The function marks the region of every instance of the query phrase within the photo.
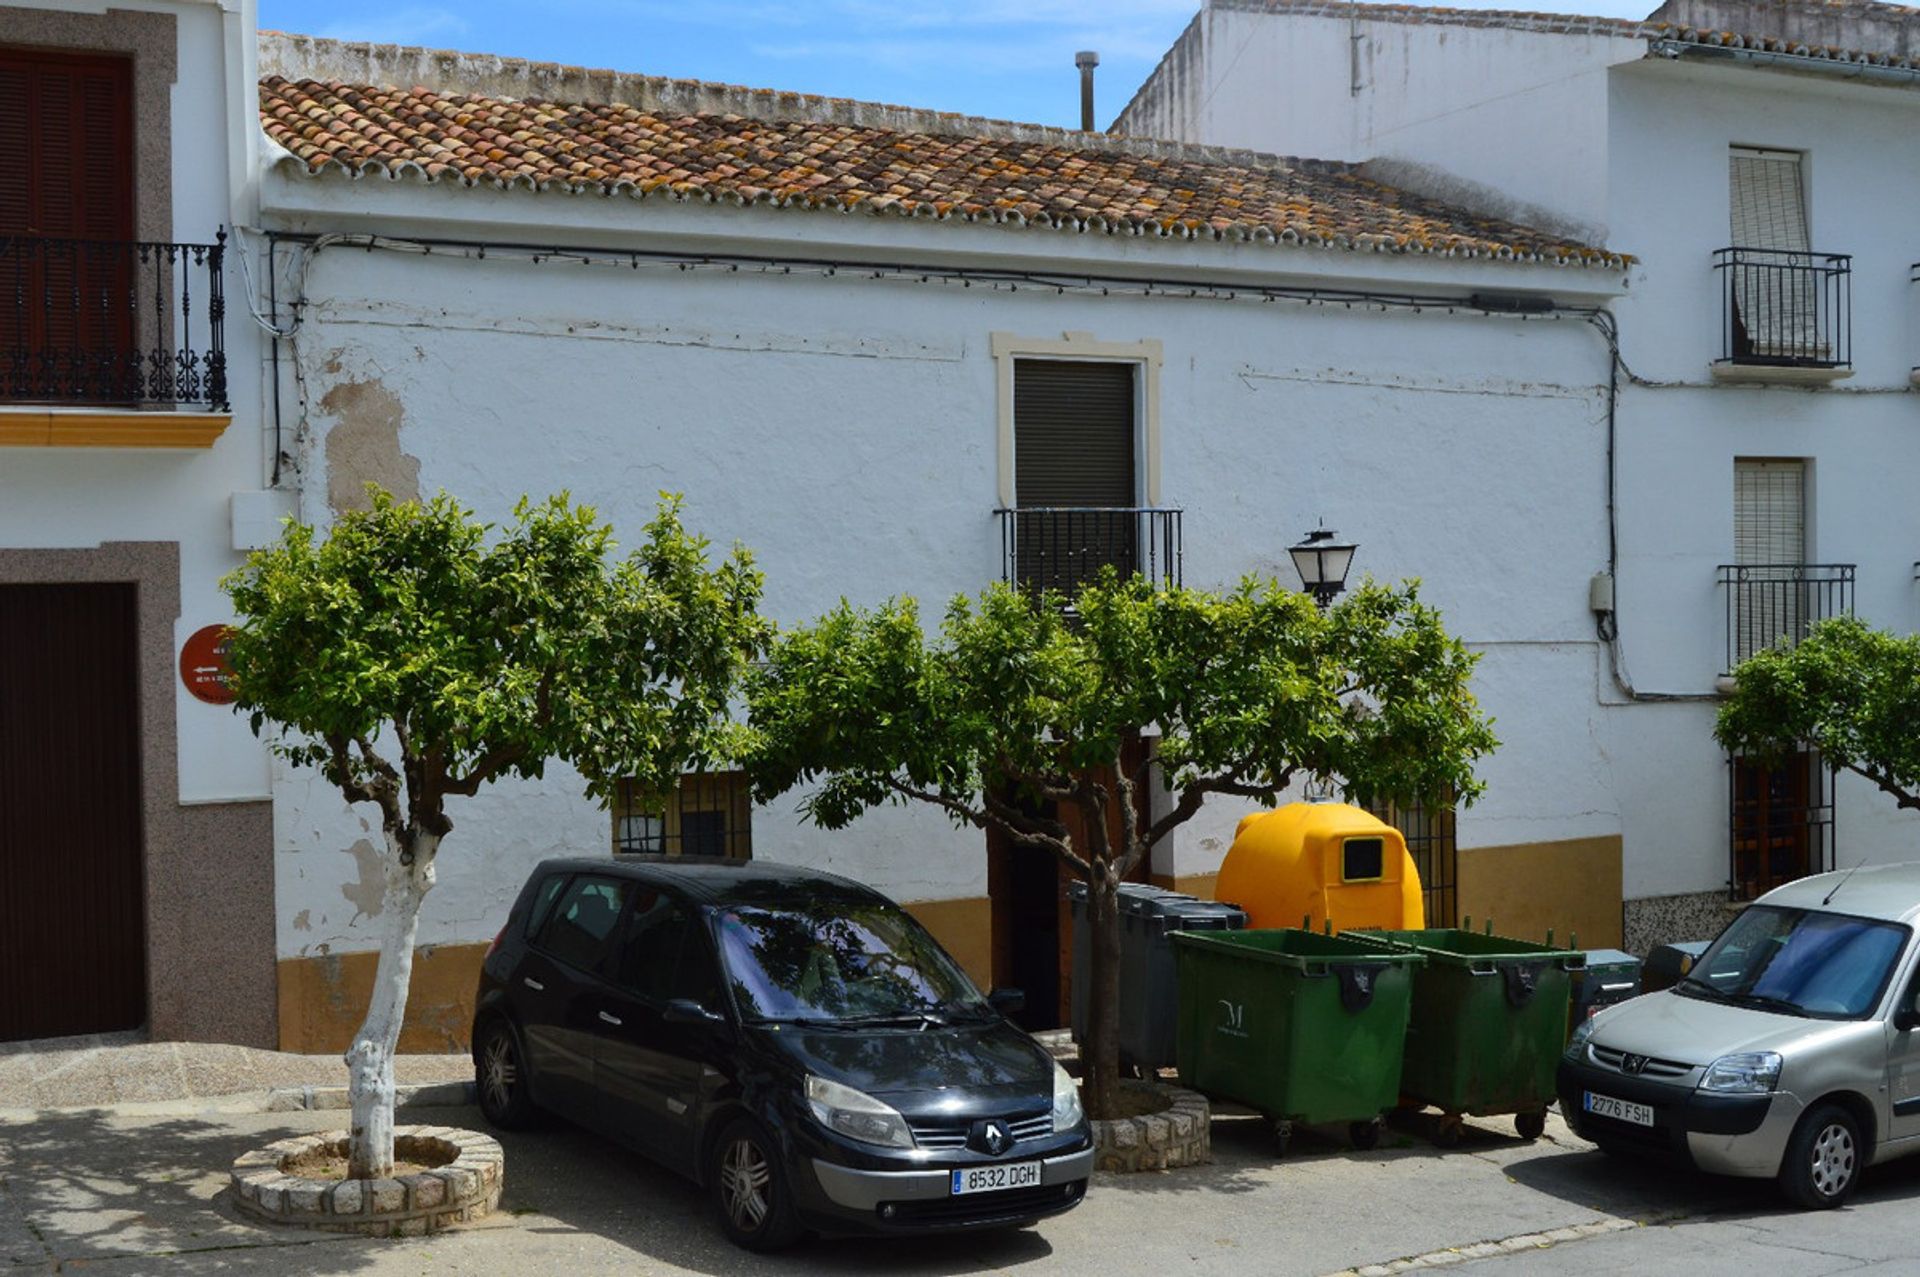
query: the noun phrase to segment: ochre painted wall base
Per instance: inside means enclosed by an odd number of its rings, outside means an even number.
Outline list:
[[[1462,849],[1458,852],[1458,908],[1463,918],[1471,917],[1477,930],[1490,918],[1496,933],[1518,939],[1541,940],[1552,927],[1557,943],[1565,944],[1576,933],[1582,949],[1620,947],[1622,940],[1622,840],[1616,836],[1495,847]]]
[[[279,1049],[306,1054],[332,1054],[344,1051],[363,1022],[371,995],[377,953],[366,952],[279,960],[278,966]],[[427,946],[417,947],[399,1048],[403,1053],[459,1052],[468,1048],[479,971],[487,944]]]
[[[978,897],[925,901],[904,902],[903,907],[921,922],[983,991],[990,989],[992,982],[992,909],[989,897]]]

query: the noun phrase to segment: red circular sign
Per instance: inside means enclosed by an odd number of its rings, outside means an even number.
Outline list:
[[[191,635],[182,648],[179,661],[180,676],[189,693],[204,702],[221,705],[234,703],[236,695],[231,685],[231,671],[226,658],[228,626],[210,624]]]

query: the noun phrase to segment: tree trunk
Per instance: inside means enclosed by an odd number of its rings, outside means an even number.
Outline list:
[[[420,905],[434,881],[433,861],[439,840],[434,834],[389,833],[382,915],[382,944],[366,1019],[344,1057],[348,1067],[351,1116],[348,1178],[388,1179],[393,1171],[395,1081],[394,1060],[409,988]]]
[[[1087,1037],[1083,1045],[1086,1111],[1094,1120],[1118,1117],[1119,1073],[1120,941],[1116,878],[1113,865],[1104,859],[1092,862],[1088,886],[1089,964],[1087,998]]]

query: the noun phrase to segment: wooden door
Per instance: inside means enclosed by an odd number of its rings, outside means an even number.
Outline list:
[[[146,1020],[140,762],[135,634],[136,594],[132,584],[0,585],[0,972],[0,1041],[134,1029]]]

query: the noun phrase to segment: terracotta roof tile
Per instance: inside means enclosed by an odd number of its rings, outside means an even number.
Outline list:
[[[808,120],[758,120],[727,114],[657,116],[630,105],[557,103],[272,77],[261,82],[261,116],[267,134],[317,175],[335,167],[349,173],[580,193],[645,195],[663,188],[682,199],[985,221],[1084,232],[1309,245],[1343,249],[1477,257],[1619,268],[1632,259],[1395,190],[1333,163],[1260,156],[1237,163],[1186,155],[1164,145],[1154,152],[988,137],[904,131]]]

